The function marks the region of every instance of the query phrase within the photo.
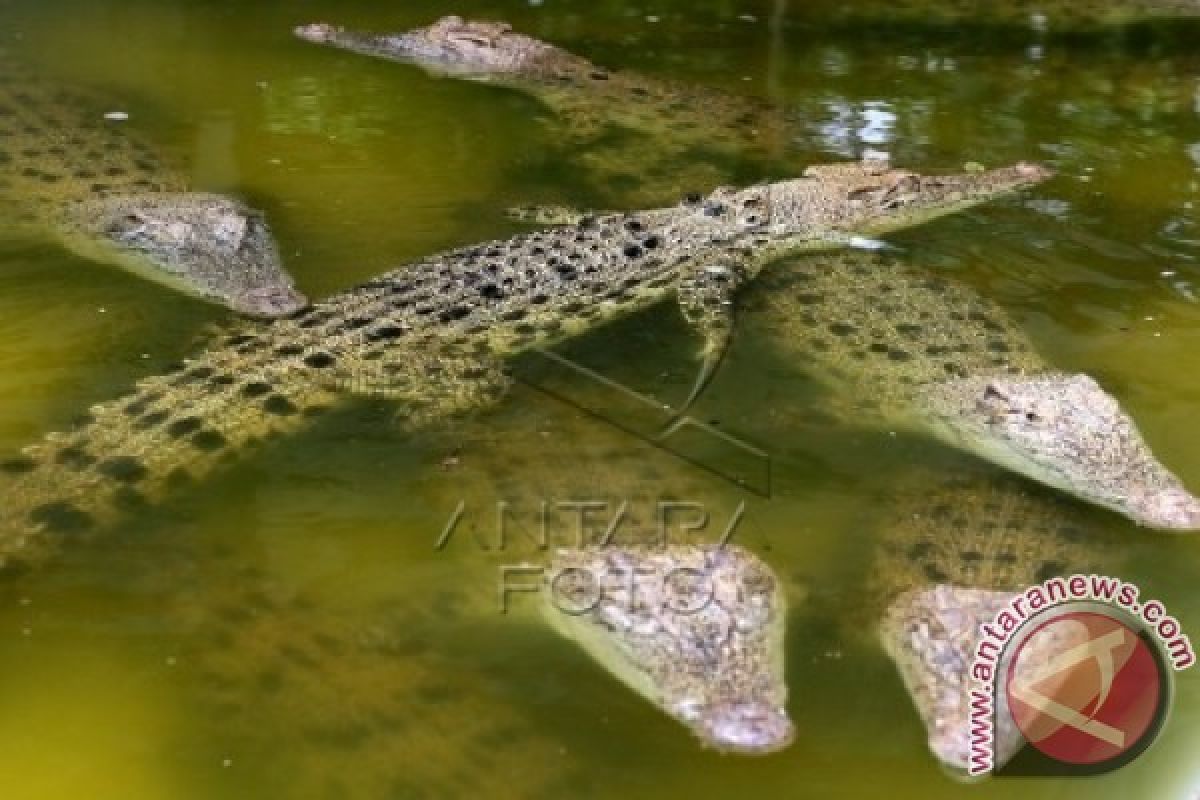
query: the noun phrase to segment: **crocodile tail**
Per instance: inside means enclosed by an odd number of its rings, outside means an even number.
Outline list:
[[[52,434],[0,464],[0,566],[32,565],[51,553],[62,538],[89,532],[114,524],[126,512],[162,499],[174,488],[207,473],[268,436],[301,427],[316,411],[331,404],[333,396],[307,373],[300,358],[290,365],[255,357],[253,336],[239,345],[211,351],[171,373],[142,380],[127,396],[92,407],[71,431]]]

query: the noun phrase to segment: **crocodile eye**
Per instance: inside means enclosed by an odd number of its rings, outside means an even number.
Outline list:
[[[451,38],[458,43],[467,43],[475,45],[479,47],[491,47],[491,40],[480,35],[468,34],[457,34]]]
[[[115,219],[108,224],[106,229],[108,234],[114,236],[125,236],[135,232],[142,226],[143,222],[142,218],[138,215],[133,213],[128,213]]]

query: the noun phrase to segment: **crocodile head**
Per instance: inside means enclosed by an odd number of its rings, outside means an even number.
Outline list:
[[[575,641],[611,673],[693,731],[705,745],[727,752],[762,755],[783,749],[793,740],[793,725],[786,712],[783,655],[785,600],[778,580],[768,567],[747,551],[735,546],[679,546],[661,549],[604,547],[559,551],[547,574],[545,614],[552,627]]]
[[[810,166],[800,179],[783,181],[743,192],[733,199],[735,206],[748,200],[763,210],[754,213],[748,220],[763,225],[767,233],[785,239],[791,237],[812,238],[812,232],[826,229],[860,235],[878,235],[901,229],[970,207],[1041,182],[1053,175],[1049,169],[1036,164],[1022,163],[991,170],[978,169],[957,174],[929,176],[890,167],[886,162],[869,160],[864,162]]]
[[[283,267],[271,231],[261,213],[222,196],[198,193],[150,193],[93,198],[73,204],[66,212],[62,225],[64,240],[71,249],[93,259],[117,263],[154,280],[252,316],[277,317],[292,313],[308,305],[305,297],[296,290],[290,276]]]
[[[1118,512],[1143,525],[1168,530],[1200,530],[1200,501],[1183,487],[1181,481],[1155,458],[1132,420],[1120,407],[1117,401],[1088,376],[1051,374],[1032,377],[995,376],[952,380],[929,389],[921,401],[936,434],[983,457],[1046,484]]]
[[[1020,593],[940,584],[902,594],[885,611],[879,627],[880,642],[896,666],[926,728],[929,750],[954,776],[966,778],[976,751],[972,733],[976,710],[972,701],[972,667],[984,624],[991,623]],[[1030,637],[1022,661],[1014,667],[1013,681],[1024,681],[1033,668],[1087,641],[1086,630],[1071,629]],[[1006,704],[996,708],[993,733],[994,766],[1004,766],[1026,743]]]
[[[584,62],[557,47],[517,32],[504,22],[469,20],[451,14],[427,26],[396,34],[378,35],[360,34],[323,23],[316,23],[297,27],[294,32],[300,38],[314,43],[325,44],[414,64],[431,72],[465,78],[485,79],[501,75],[544,71],[547,67],[569,62]]]

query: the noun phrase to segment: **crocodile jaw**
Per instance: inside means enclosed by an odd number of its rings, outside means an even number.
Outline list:
[[[891,168],[885,161],[869,160],[859,163],[842,163],[812,166],[805,170],[801,178],[769,184],[757,202],[766,209],[764,227],[776,239],[800,238],[819,239],[824,234],[832,240],[845,241],[848,236],[875,236],[917,225],[988,201],[1040,183],[1054,174],[1047,167],[1025,162],[997,169],[971,171],[958,174],[928,176],[905,170]],[[738,194],[734,201],[751,192],[747,190]]]
[[[1028,162],[1019,162],[1011,166],[994,169],[939,176],[911,175],[903,181],[906,185],[895,189],[879,203],[879,209],[873,219],[855,229],[869,235],[879,235],[919,224],[975,206],[1036,185],[1053,177],[1054,171],[1044,165]]]
[[[929,388],[919,402],[926,425],[940,438],[1040,482],[1122,514],[1141,525],[1162,530],[1183,531],[1200,530],[1200,500],[1186,490],[1179,479],[1156,459],[1130,417],[1121,409],[1117,401],[1088,376],[1048,374],[1034,377],[986,376],[951,381]]]
[[[787,747],[794,739],[794,726],[783,708],[761,701],[749,703],[730,703],[706,709],[703,714],[695,717],[693,723],[701,739],[720,751],[750,755],[762,755],[777,752]],[[678,708],[676,715],[684,719],[688,718],[687,710]]]
[[[927,589],[910,591],[899,596],[886,610],[879,628],[880,644],[894,663],[926,729],[929,749],[943,765],[957,775],[965,776],[970,763],[971,747],[971,668],[982,625],[989,622],[1015,597],[1017,593],[938,585]],[[1022,741],[1010,716],[998,714],[995,736],[997,764],[1003,764],[1015,754]]]
[[[356,33],[324,23],[307,24],[294,28],[294,34],[305,41],[329,45],[415,65],[435,74],[444,74],[467,79],[486,80],[492,76],[522,73],[558,63],[586,63],[552,45],[513,31],[507,23],[479,20],[467,20],[450,14],[428,26],[399,33],[374,36]]]
[[[625,684],[692,730],[703,744],[723,752],[758,755],[779,751],[791,743],[795,731],[784,706],[787,694],[784,678],[784,618],[787,608],[778,580],[768,567],[743,548],[731,545],[605,548],[601,547],[559,551],[548,571],[542,613],[555,630],[578,643],[596,661]]]

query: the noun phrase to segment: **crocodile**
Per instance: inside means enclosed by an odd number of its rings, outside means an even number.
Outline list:
[[[874,628],[886,654],[892,659],[927,731],[929,749],[953,774],[964,775],[971,763],[971,664],[981,635],[980,626],[991,621],[1026,588],[1057,577],[1114,574],[1120,563],[1118,542],[1089,522],[1084,510],[1055,495],[1034,490],[1006,476],[986,475],[968,470],[950,480],[926,480],[888,504],[887,521],[882,525],[867,590],[868,605],[879,614]],[[1002,710],[997,719],[996,767],[1008,762],[1025,743],[1011,716]],[[1041,643],[1062,652],[1064,642]]]
[[[719,188],[705,197],[689,197],[678,207],[588,218],[571,228],[535,232],[449,251],[393,270],[286,318],[229,330],[208,348],[170,372],[142,380],[128,396],[93,406],[71,430],[51,435],[0,465],[8,477],[0,492],[0,556],[11,565],[35,563],[64,534],[98,528],[225,463],[264,438],[297,430],[341,399],[353,395],[391,398],[401,406],[404,423],[415,425],[494,402],[504,389],[504,359],[567,338],[675,295],[685,314],[704,334],[707,364],[728,337],[734,289],[784,254],[841,247],[852,232],[869,236],[917,224],[1035,184],[1049,177],[1048,169],[1029,164],[932,177],[871,163],[835,169],[811,168],[799,178],[741,189]]]
[[[742,545],[719,545],[723,521],[698,532],[683,531],[684,515],[660,538],[656,505],[671,498],[702,499],[723,514],[727,484],[528,387],[518,386],[519,400],[485,416],[427,429],[417,451],[435,459],[452,446],[462,462],[421,475],[425,503],[449,509],[462,500],[469,509],[454,537],[436,552],[422,544],[404,558],[404,580],[360,594],[357,580],[349,598],[304,585],[283,563],[263,563],[261,550],[247,547],[244,533],[183,541],[162,556],[152,539],[132,535],[161,588],[166,626],[181,637],[180,663],[189,665],[189,689],[200,703],[199,725],[211,719],[236,761],[265,760],[264,772],[310,788],[342,783],[348,795],[380,796],[395,782],[439,796],[456,796],[522,764],[541,764],[531,775],[512,775],[521,797],[543,784],[578,779],[576,755],[589,747],[573,720],[606,713],[642,719],[637,703],[621,703],[604,671],[633,687],[658,710],[683,724],[704,748],[747,755],[772,754],[791,743],[794,729],[785,709],[782,622],[803,597]],[[666,567],[693,579],[699,571],[729,577],[734,566],[746,591],[740,600],[721,590],[718,606],[675,600],[679,615],[653,601],[665,598],[654,575]],[[547,602],[582,570],[597,577],[638,578],[631,610],[617,587],[597,606],[571,598]],[[528,669],[570,676],[571,698],[557,700],[543,720],[530,696]],[[532,511],[540,502],[614,503],[604,512],[550,511],[546,548],[524,535],[539,524]],[[506,549],[482,546],[496,500],[505,499],[514,535]],[[520,565],[513,592],[502,606],[496,594],[502,569]],[[628,504],[617,535],[606,532],[618,498]]]
[[[720,160],[767,162],[778,156],[791,124],[784,112],[767,102],[697,86],[598,66],[585,58],[516,31],[505,23],[446,16],[428,26],[401,33],[375,34],[352,31],[324,23],[303,24],[293,31],[299,39],[367,55],[415,65],[432,74],[488,83],[530,94],[551,111],[562,128],[555,137],[588,142],[577,158],[603,175],[600,183],[637,186],[673,186],[676,192],[726,179],[710,165]],[[613,127],[645,136],[650,150],[640,155],[638,139],[607,147],[602,135]]]
[[[11,234],[51,240],[90,260],[115,265],[139,275],[254,317],[274,317],[293,313],[308,304],[281,263],[275,240],[262,213],[230,197],[188,190],[186,179],[150,145],[128,129],[127,121],[108,113],[101,99],[81,90],[57,85],[4,60],[0,63],[0,203],[9,210],[4,229]]]
[[[999,306],[961,284],[879,253],[869,254],[855,250],[797,262],[767,275],[746,299],[751,308],[767,309],[765,341],[779,344],[790,361],[802,348],[804,368],[832,398],[821,407],[821,416],[861,426],[923,433],[1152,528],[1171,530],[1200,529],[1200,503],[1156,457],[1120,403],[1088,375],[1059,372],[1038,355],[1032,343]],[[797,407],[779,409],[781,415],[809,416],[810,409]],[[754,329],[756,316],[748,313],[745,320]]]

